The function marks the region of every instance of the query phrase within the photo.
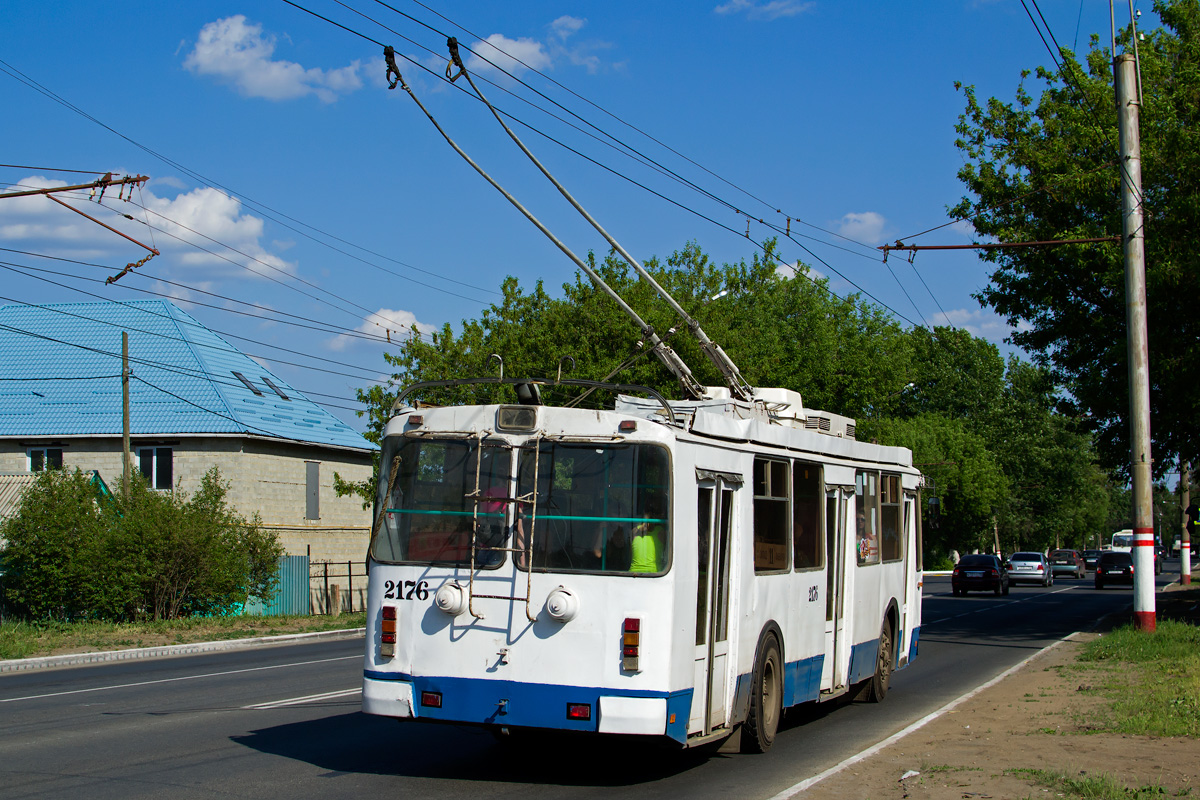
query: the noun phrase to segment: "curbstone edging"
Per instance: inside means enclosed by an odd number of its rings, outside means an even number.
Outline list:
[[[365,636],[365,628],[355,628],[319,632],[258,637],[120,650],[91,652],[0,661],[0,674],[11,673],[23,671],[142,659],[158,658],[293,644],[299,644],[316,641],[349,639]]]

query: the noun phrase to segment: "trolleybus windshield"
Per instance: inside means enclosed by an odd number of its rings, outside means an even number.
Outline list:
[[[388,482],[381,481],[384,515],[371,547],[371,556],[378,562],[467,565],[471,563],[472,530],[475,526],[476,566],[496,567],[504,561],[505,551],[490,549],[506,547],[512,517],[510,496],[512,452],[508,446],[479,445],[478,440],[403,439],[393,451],[392,441],[385,447],[383,467]]]
[[[662,574],[669,566],[670,538],[670,464],[667,449],[650,444],[573,443],[542,441],[535,452],[532,446],[521,449],[518,459],[518,497],[527,497],[534,489],[536,473],[537,504],[532,539],[532,563],[534,570]],[[523,503],[518,510],[523,518],[530,512]],[[529,519],[522,519],[520,525],[529,526]]]

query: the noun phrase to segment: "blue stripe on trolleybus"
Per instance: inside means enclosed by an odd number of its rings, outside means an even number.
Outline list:
[[[601,697],[666,698],[666,717],[663,734],[682,743],[686,738],[693,691],[689,689],[672,692],[627,690],[485,679],[433,676],[415,676],[399,673],[364,670],[364,677],[375,680],[408,682],[413,684],[413,715],[420,718],[504,726],[562,729],[596,732],[599,724],[599,701]],[[587,721],[567,719],[567,703],[590,703],[593,717]],[[442,708],[421,706],[421,692],[436,692],[442,695]]]
[[[824,655],[819,655],[785,664],[784,687],[784,703],[785,707],[818,699],[820,692],[820,682],[822,674],[823,661]]]

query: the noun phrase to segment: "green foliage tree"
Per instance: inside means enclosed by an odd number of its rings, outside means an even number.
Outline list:
[[[1022,82],[1014,102],[979,101],[972,87],[965,87],[966,111],[959,119],[957,144],[967,161],[958,175],[970,192],[952,211],[971,220],[979,233],[1004,241],[1038,241],[1112,236],[1121,234],[1120,168],[1110,52],[1094,36],[1083,63],[1063,49],[1058,69],[1037,68],[1036,77],[1045,85],[1037,99]],[[1193,390],[1200,379],[1200,321],[1189,305],[1200,292],[1200,249],[1195,221],[1200,204],[1200,4],[1195,0],[1160,0],[1154,5],[1165,27],[1148,33],[1139,44],[1143,98],[1140,114],[1146,249],[1147,304],[1151,350],[1151,412],[1156,474],[1162,476],[1178,453],[1195,463],[1200,452],[1200,395]],[[1016,327],[1010,338],[1051,371],[1051,379],[1067,388],[1062,405],[1094,434],[1105,467],[1124,472],[1128,465],[1126,338],[1119,333],[1125,314],[1124,269],[1120,242],[1096,244],[989,250],[982,257],[996,265],[989,284],[978,297]]]
[[[197,492],[190,497],[178,488],[170,492],[153,492],[138,475],[126,489],[120,486],[112,501],[99,505],[94,488],[81,472],[44,471],[23,498],[17,514],[0,526],[0,563],[3,567],[3,602],[30,619],[164,619],[190,615],[227,613],[251,595],[269,596],[277,580],[277,565],[283,551],[275,533],[263,529],[257,515],[247,520],[226,503],[228,488],[215,467],[205,475]]]

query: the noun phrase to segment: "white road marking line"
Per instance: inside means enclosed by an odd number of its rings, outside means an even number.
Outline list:
[[[269,670],[354,659],[359,660],[363,658],[360,654],[352,656],[339,657],[259,667],[246,668],[242,669],[137,682],[73,690],[20,697],[0,699],[0,703],[14,702],[26,700],[40,699],[84,693],[165,683]]]
[[[293,698],[257,704],[248,705],[241,707],[245,709],[262,710],[278,708],[340,698],[360,694],[362,690],[361,686],[351,689]]]
[[[772,796],[769,800],[787,800],[825,779],[867,758],[922,727],[987,689],[993,686],[1020,669],[1033,659],[1059,646],[1079,633],[1075,632],[1059,640],[1029,656],[990,680],[913,723],[889,737],[853,756],[816,775],[801,781]]]

